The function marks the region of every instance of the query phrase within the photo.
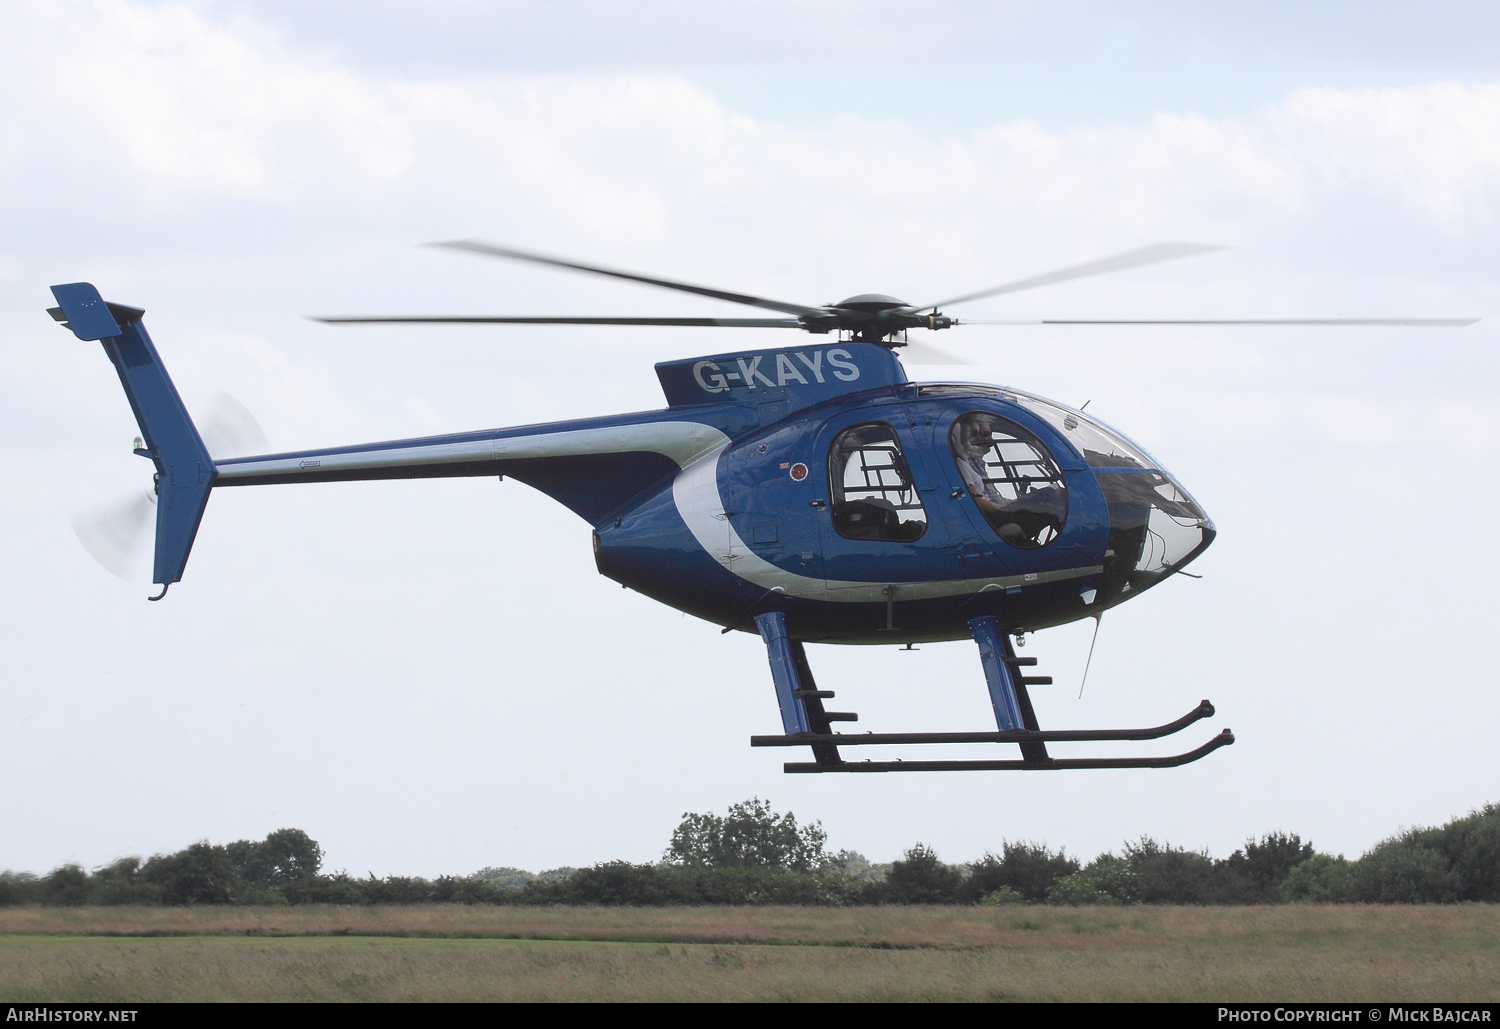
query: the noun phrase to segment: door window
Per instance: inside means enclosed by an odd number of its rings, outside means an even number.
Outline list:
[[[951,449],[966,488],[987,521],[1004,541],[1021,549],[1042,548],[1058,536],[1067,518],[1067,486],[1050,452],[1038,438],[1013,421],[985,412],[971,412],[956,419],[949,434]]]
[[[840,432],[831,446],[828,462],[833,525],[840,535],[851,539],[911,542],[922,536],[926,529],[927,517],[893,427],[885,423],[867,423]]]

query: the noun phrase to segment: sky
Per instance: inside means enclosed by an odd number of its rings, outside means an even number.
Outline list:
[[[1403,826],[1435,824],[1499,797],[1490,727],[1500,713],[1490,659],[1499,493],[1487,468],[1500,451],[1500,65],[1495,8],[1482,4],[893,3],[326,3],[16,0],[0,9],[9,58],[0,67],[0,431],[4,432],[0,623],[0,868],[38,871],[304,828],[351,874],[433,875],[659,858],[679,817],[758,796],[828,830],[830,844],[888,861],[919,840],[953,862],[1033,839],[1087,858],[1144,834],[1223,857],[1249,837],[1281,829],[1352,857]],[[144,556],[132,582],[112,577],[83,551],[70,520],[143,490],[150,469],[128,451],[137,431],[107,358],[48,319],[49,284],[85,280],[139,308],[189,408],[203,416],[222,390],[252,411],[276,451],[660,408],[655,361],[782,344],[765,330],[325,326],[306,315],[375,313],[743,314],[715,301],[420,246],[470,237],[805,303],[876,291],[920,302],[1170,239],[1230,246],[1211,255],[979,302],[952,313],[975,318],[1482,317],[1470,329],[967,328],[931,338],[973,366],[908,366],[912,379],[998,382],[1081,405],[1136,437],[1202,501],[1221,534],[1192,570],[1105,616],[1082,697],[1092,622],[1037,633],[1026,648],[1058,682],[1035,699],[1045,728],[1158,725],[1211,698],[1215,720],[1132,752],[1174,753],[1231,726],[1236,745],[1179,770],[785,777],[780,754],[747,746],[780,726],[762,645],[620,589],[594,571],[586,523],[521,483],[490,479],[279,486],[214,493],[183,581],[154,605]],[[809,648],[818,680],[871,731],[983,731],[992,719],[972,644]]]

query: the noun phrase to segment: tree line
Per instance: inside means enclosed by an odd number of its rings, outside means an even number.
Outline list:
[[[1413,829],[1384,840],[1355,861],[1318,852],[1296,834],[1275,832],[1250,840],[1223,860],[1144,837],[1086,863],[1041,843],[1012,841],[968,864],[947,864],[921,842],[887,865],[873,865],[856,851],[829,852],[821,824],[800,825],[790,812],[778,814],[765,801],[756,798],[731,806],[725,815],[685,813],[658,863],[608,862],[535,874],[514,868],[488,868],[467,876],[360,878],[322,871],[322,847],[300,829],[281,829],[262,840],[216,845],[201,841],[173,854],[126,858],[91,871],[67,864],[44,876],[0,871],[0,905],[353,904],[698,905],[1059,904],[1063,905],[1500,902],[1500,805],[1494,804],[1438,827]]]

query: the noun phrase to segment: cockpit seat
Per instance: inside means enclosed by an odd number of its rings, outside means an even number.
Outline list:
[[[902,523],[898,510],[892,502],[879,497],[870,497],[856,500],[847,500],[836,509],[835,518],[837,531],[846,538],[871,540],[910,541],[919,537],[926,525],[919,522]]]

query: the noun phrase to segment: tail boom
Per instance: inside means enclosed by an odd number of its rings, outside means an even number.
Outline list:
[[[674,473],[728,439],[720,428],[657,411],[641,414],[276,454],[231,459],[217,463],[217,486],[444,477],[509,476],[535,486],[594,524],[645,488]]]

